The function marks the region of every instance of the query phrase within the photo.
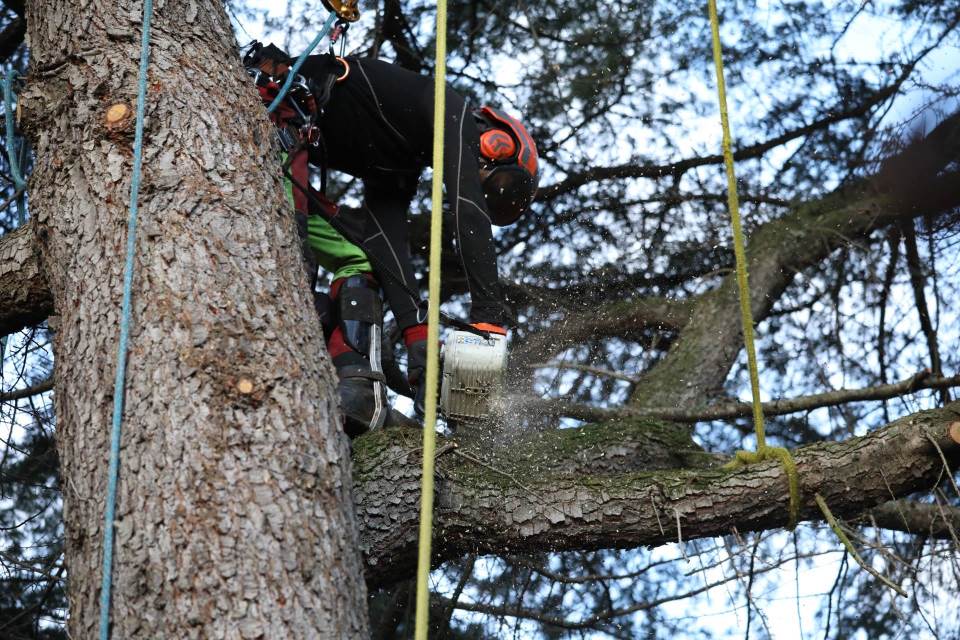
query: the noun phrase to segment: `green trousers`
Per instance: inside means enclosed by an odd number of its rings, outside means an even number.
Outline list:
[[[308,215],[307,220],[307,237],[308,245],[313,251],[318,264],[326,270],[332,273],[334,280],[373,271],[366,255],[362,249],[345,238],[337,231],[320,215]],[[285,186],[288,199],[293,204],[293,185],[289,180],[285,180]]]

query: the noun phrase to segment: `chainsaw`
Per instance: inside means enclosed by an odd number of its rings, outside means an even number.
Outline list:
[[[506,339],[504,335],[492,334],[486,337],[462,330],[458,330],[451,333],[443,345],[441,353],[442,371],[439,409],[441,414],[451,423],[478,423],[493,418],[502,413],[503,379],[507,361]]]

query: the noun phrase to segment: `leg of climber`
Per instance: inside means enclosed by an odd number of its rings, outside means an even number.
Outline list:
[[[330,291],[332,324],[326,332],[328,350],[337,369],[339,380],[338,388],[341,408],[344,414],[346,432],[352,437],[371,429],[396,426],[418,426],[387,404],[380,352],[383,314],[379,287],[365,253],[359,248],[345,239],[320,215],[311,215],[307,220],[308,241],[321,266],[332,273],[334,278]]]
[[[390,408],[387,402],[384,376],[380,367],[380,349],[383,312],[379,294],[379,287],[370,274],[345,277],[334,281],[331,287],[331,294],[338,317],[338,322],[327,345],[339,378],[338,390],[345,423],[345,430],[351,438],[370,430],[380,428],[385,424]]]

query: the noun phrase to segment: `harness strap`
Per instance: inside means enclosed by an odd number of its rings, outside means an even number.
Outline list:
[[[347,240],[362,249],[363,245],[363,240],[344,224],[342,220],[337,214],[338,209],[328,200],[320,198],[302,182],[297,180],[286,167],[284,173],[296,190],[306,193],[310,204],[314,205],[316,212]],[[384,276],[391,280],[413,299],[420,308],[429,307],[422,299],[419,293],[410,286],[390,266],[373,254],[365,252],[369,261],[379,274]],[[463,320],[440,311],[439,316],[441,321],[447,325],[489,339],[490,333]]]

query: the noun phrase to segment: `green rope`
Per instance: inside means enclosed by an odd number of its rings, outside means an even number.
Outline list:
[[[728,188],[728,205],[730,210],[733,235],[737,282],[744,339],[747,355],[751,388],[754,426],[757,442],[757,452],[737,451],[734,460],[724,468],[737,469],[746,465],[772,459],[780,461],[788,478],[790,490],[789,519],[788,528],[794,529],[799,515],[800,501],[799,481],[795,462],[787,449],[780,447],[771,447],[766,444],[764,420],[760,397],[759,378],[754,339],[753,322],[748,283],[748,273],[745,254],[745,245],[740,216],[727,106],[716,0],[708,0],[713,46],[713,56],[717,80],[718,96],[723,136],[722,144]]]
[[[441,255],[442,235],[441,230],[442,214],[443,146],[445,122],[445,96],[447,9],[446,0],[438,0],[436,24],[434,110],[432,200],[429,267],[427,361],[424,413],[421,494],[415,621],[415,640],[426,640],[428,636],[429,612],[429,579],[433,513],[434,485],[434,462],[436,433],[438,369],[439,363],[439,324]]]
[[[799,478],[795,461],[788,449],[781,447],[775,447],[766,445],[754,452],[741,450],[736,452],[733,460],[722,467],[730,471],[738,470],[748,465],[762,462],[773,459],[780,462],[788,478],[790,496],[789,505],[789,516],[787,528],[791,530],[795,528],[799,518],[800,500]]]

